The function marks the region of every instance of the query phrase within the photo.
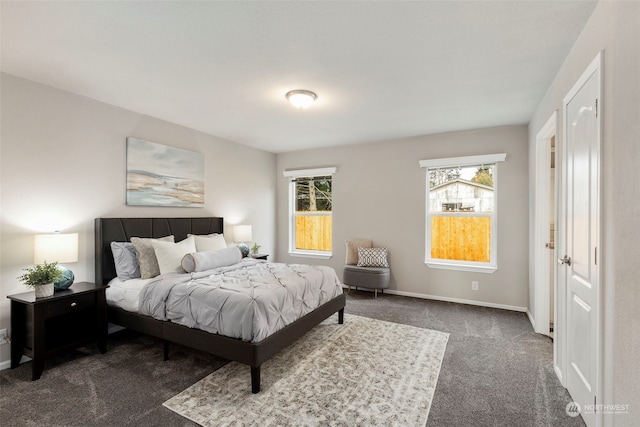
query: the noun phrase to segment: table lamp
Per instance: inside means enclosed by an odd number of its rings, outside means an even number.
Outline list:
[[[47,234],[35,235],[34,246],[34,264],[43,264],[45,261],[49,263],[58,262],[58,268],[63,271],[63,279],[54,283],[54,289],[65,289],[71,286],[75,278],[73,272],[66,267],[59,265],[62,263],[74,263],[78,261],[78,233],[55,233]]]
[[[236,242],[244,257],[248,256],[249,252],[249,247],[246,243],[252,241],[252,225],[235,225],[234,228],[234,241]]]

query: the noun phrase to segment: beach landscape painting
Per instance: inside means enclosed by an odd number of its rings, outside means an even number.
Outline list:
[[[202,153],[195,152],[135,138],[127,137],[127,180],[126,203],[133,206],[198,207],[204,207],[204,157]]]

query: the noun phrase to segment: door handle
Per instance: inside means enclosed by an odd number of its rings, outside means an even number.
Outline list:
[[[560,258],[559,257],[558,262],[560,265],[565,265],[570,266],[572,263],[572,258],[566,255],[562,258]]]

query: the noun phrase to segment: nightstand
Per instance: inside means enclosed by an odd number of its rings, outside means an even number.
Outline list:
[[[269,255],[267,254],[255,254],[251,253],[250,255],[249,253],[249,257],[260,260],[267,260],[267,259]]]
[[[106,298],[105,291],[108,285],[97,285],[87,282],[76,282],[68,289],[56,291],[52,297],[36,298],[34,291],[7,296],[11,301],[11,368],[17,367],[23,354],[32,358],[32,380],[39,379],[44,369],[45,359],[81,346],[96,342],[101,354],[106,352],[107,323]]]

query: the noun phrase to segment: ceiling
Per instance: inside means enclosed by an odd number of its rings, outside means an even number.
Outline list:
[[[274,153],[304,149],[361,143],[469,129],[527,123],[596,5],[595,1],[450,1],[410,2],[384,1],[194,2],[86,2],[1,2],[1,65],[4,72],[198,130]],[[316,91],[318,99],[308,110],[295,110],[284,97],[292,88]]]

